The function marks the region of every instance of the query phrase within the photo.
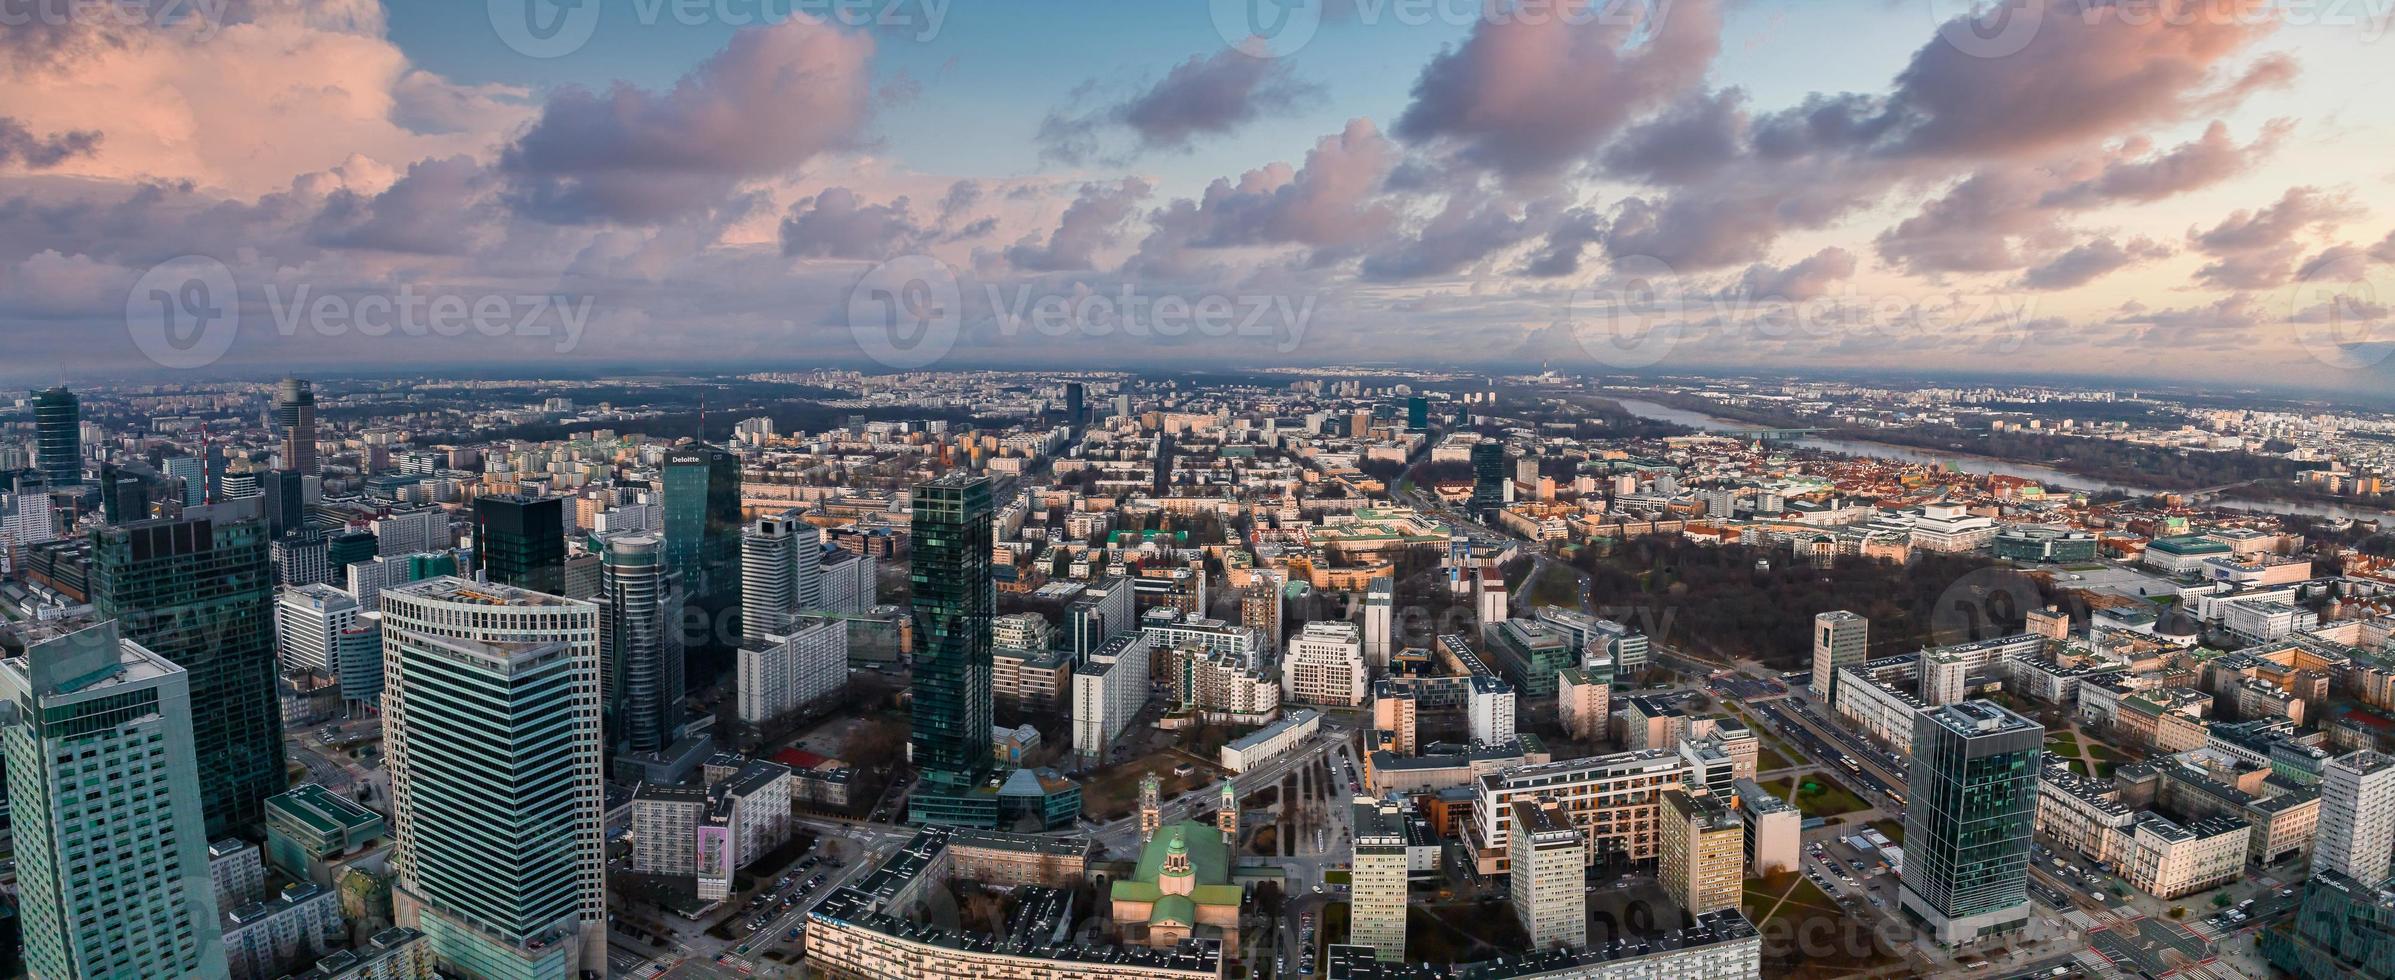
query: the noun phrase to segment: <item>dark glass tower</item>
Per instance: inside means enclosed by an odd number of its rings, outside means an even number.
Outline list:
[[[663,524],[666,567],[678,575],[694,603],[709,609],[738,600],[740,535],[742,530],[738,458],[715,446],[701,445],[677,449],[668,454],[662,468]]]
[[[552,595],[562,594],[565,547],[562,498],[494,495],[478,497],[474,505],[474,544],[476,561],[489,580]]]
[[[991,565],[993,503],[989,479],[957,472],[912,488],[912,556],[910,564],[914,626],[918,647],[913,676],[911,758],[926,782],[945,789],[976,785],[991,767],[992,664],[991,631],[995,602]]]
[[[189,671],[195,747],[207,833],[211,839],[242,831],[263,818],[263,802],[288,787],[277,691],[273,616],[274,584],[265,529],[260,522],[218,523],[204,519],[154,520],[94,531],[91,598],[98,617],[117,619],[123,635]]]
[[[657,534],[632,531],[610,534],[598,539],[602,556],[602,587],[600,624],[602,660],[602,697],[610,751],[651,752],[662,750],[678,736],[684,670],[680,626],[682,607],[672,576],[660,560],[662,546]]]
[[[1426,431],[1428,427],[1428,400],[1426,396],[1409,396],[1407,403],[1407,424],[1409,431]]]
[[[1507,456],[1502,441],[1485,440],[1472,446],[1470,456],[1474,477],[1474,485],[1470,505],[1471,512],[1477,517],[1485,518],[1503,506],[1504,482],[1508,477],[1506,470]]]
[[[282,440],[281,447],[282,468],[306,475],[316,475],[320,472],[317,454],[316,409],[311,383],[303,379],[285,378],[279,383],[275,400],[275,413]]]
[[[301,472],[293,469],[279,469],[265,472],[261,482],[270,534],[275,538],[308,528],[305,478]]]
[[[327,541],[327,561],[335,582],[345,582],[348,565],[378,557],[378,538],[369,530],[351,530],[332,535]]]
[[[103,465],[101,479],[103,516],[107,524],[125,524],[149,519],[149,500],[147,480],[109,465]]]
[[[50,488],[66,488],[82,484],[79,399],[64,386],[34,392],[32,400],[35,424],[35,465]]]
[[[1914,718],[1900,906],[1929,926],[1940,942],[1951,945],[2023,926],[2031,915],[2026,892],[2044,734],[2042,727],[1990,701],[1968,700],[1923,711]]]
[[[1064,390],[1066,424],[1077,433],[1082,427],[1086,409],[1085,398],[1085,386],[1079,382],[1066,382]]]

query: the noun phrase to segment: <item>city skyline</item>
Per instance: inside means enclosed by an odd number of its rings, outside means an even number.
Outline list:
[[[2388,379],[2384,297],[2395,294],[2390,175],[2362,148],[2385,143],[2390,120],[2366,95],[2386,13],[2363,6],[2019,1],[2010,20],[1971,25],[1958,4],[1851,1],[1804,13],[1706,0],[1533,4],[1507,18],[1461,6],[1291,0],[1268,40],[1236,1],[1143,16],[1058,2],[989,11],[930,2],[775,18],[773,5],[664,5],[576,14],[547,42],[510,27],[518,3],[348,3],[212,5],[171,24],[60,16],[0,47],[0,63],[31,83],[0,94],[0,199],[19,202],[0,262],[0,322],[29,381],[132,368],[169,377],[264,365],[853,361],[865,365],[1130,364],[1155,355],[1222,366],[1423,361],[1608,369],[1907,371],[1927,364],[2372,390]],[[931,285],[933,345],[890,332],[889,286]],[[291,98],[288,71],[312,72],[349,97]],[[1094,294],[1124,311],[1112,328],[1069,311]],[[221,71],[266,49],[287,52],[280,71]],[[1205,323],[1153,304],[1221,306]],[[1059,42],[1094,55],[1068,63],[1038,54]],[[131,99],[149,114],[96,112]]]

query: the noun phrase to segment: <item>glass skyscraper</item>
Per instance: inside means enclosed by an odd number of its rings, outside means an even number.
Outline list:
[[[1509,479],[1506,469],[1507,456],[1503,442],[1489,440],[1474,444],[1469,453],[1475,481],[1469,507],[1473,515],[1485,519],[1504,504],[1504,481]]]
[[[985,477],[956,473],[913,487],[910,577],[917,648],[912,691],[912,759],[925,781],[936,787],[959,788],[976,785],[991,768],[991,627],[996,605],[991,570],[993,504],[991,482]]]
[[[186,670],[120,636],[116,623],[52,630],[30,642],[25,655],[0,662],[0,747],[7,759],[25,965],[35,977],[225,977],[227,970],[202,823],[201,796],[193,752],[193,708]]]
[[[672,450],[662,466],[663,523],[666,565],[681,576],[683,586],[696,604],[712,609],[718,604],[736,602],[739,597],[739,555],[741,531],[740,474],[737,456],[714,446],[700,445]]]
[[[201,518],[153,520],[95,530],[93,536],[91,601],[99,617],[117,619],[125,637],[188,670],[196,756],[209,840],[235,833],[261,820],[264,800],[287,789],[273,626],[274,583],[265,526],[255,521],[221,523]]]
[[[278,385],[275,400],[275,415],[281,435],[281,468],[312,476],[319,473],[316,434],[316,408],[311,383],[303,379],[285,378]]]
[[[551,980],[607,971],[598,608],[591,603],[443,576],[384,590],[385,740],[391,775],[395,919],[424,933],[444,973],[496,980]]]
[[[62,488],[81,485],[81,440],[79,400],[71,391],[62,386],[35,392],[32,399],[35,427],[35,465],[49,487]]]
[[[653,752],[665,749],[677,736],[684,677],[681,596],[676,592],[674,577],[661,561],[662,548],[657,534],[627,530],[599,538],[602,561],[602,608],[599,624],[605,681],[603,685],[609,746],[616,751]]]
[[[562,593],[565,545],[562,498],[509,495],[486,495],[474,499],[474,558],[489,580],[551,594]]]
[[[2032,917],[2026,892],[2044,732],[2041,726],[1990,701],[1970,700],[1923,710],[1914,720],[1900,905],[1929,926],[1939,942],[1951,945],[2023,926]]]

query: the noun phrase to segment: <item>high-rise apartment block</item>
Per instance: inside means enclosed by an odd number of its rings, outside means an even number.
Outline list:
[[[2373,751],[2357,751],[2332,759],[2324,766],[2312,869],[2315,874],[2334,872],[2365,886],[2374,887],[2386,883],[2395,870],[2390,861],[2395,861],[2395,758]]]
[[[1693,916],[1723,909],[1738,909],[1743,888],[1745,855],[1743,825],[1734,809],[1722,798],[1709,795],[1693,795],[1682,789],[1664,791],[1658,876],[1667,892]]]
[[[1586,945],[1586,835],[1551,801],[1518,800],[1513,803],[1513,832],[1509,840],[1511,904],[1528,938],[1530,950],[1577,949]]]
[[[1377,960],[1403,962],[1405,954],[1409,866],[1407,806],[1398,800],[1357,797],[1352,803],[1353,846],[1350,943],[1373,946]]]

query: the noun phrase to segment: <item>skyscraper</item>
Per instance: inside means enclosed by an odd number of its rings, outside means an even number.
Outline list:
[[[188,670],[196,756],[208,839],[220,839],[260,820],[265,799],[287,789],[273,631],[273,578],[264,526],[254,521],[223,523],[200,519],[146,521],[94,531],[91,599],[98,616],[118,620],[124,637]]]
[[[717,447],[702,444],[676,449],[666,455],[662,470],[665,564],[681,577],[683,586],[694,603],[709,609],[738,600],[741,517],[738,457]]]
[[[34,392],[32,399],[35,427],[35,466],[50,488],[65,488],[81,485],[81,422],[78,398],[64,386]]]
[[[207,483],[204,464],[199,457],[179,456],[164,460],[163,467],[165,474],[181,481],[181,501],[185,507],[199,506],[205,502]]]
[[[1833,705],[1834,686],[1837,668],[1862,665],[1868,658],[1868,620],[1854,612],[1840,610],[1820,613],[1815,616],[1811,689],[1824,705]]]
[[[1691,915],[1738,908],[1743,886],[1744,844],[1743,823],[1723,798],[1709,795],[1693,795],[1677,788],[1663,791],[1658,876],[1667,892]]]
[[[1395,799],[1377,800],[1359,796],[1351,802],[1353,834],[1351,943],[1372,946],[1376,960],[1404,963],[1405,957],[1406,922],[1409,908],[1408,897],[1409,859],[1406,806]]]
[[[918,647],[913,678],[911,745],[913,762],[929,784],[952,789],[974,786],[991,767],[991,625],[996,605],[990,567],[993,517],[990,481],[985,477],[953,473],[913,487],[911,527],[913,554],[910,565],[914,626]]]
[[[147,484],[143,478],[123,471],[112,465],[102,464],[101,489],[103,518],[109,524],[123,524],[149,519],[149,498]]]
[[[674,577],[662,561],[663,546],[656,534],[645,532],[621,532],[601,537],[602,571],[600,630],[609,745],[616,751],[656,752],[671,744],[680,723],[679,704],[683,689],[683,643],[680,627],[682,603]]]
[[[474,556],[478,567],[489,581],[512,585],[548,594],[562,593],[565,552],[563,498],[514,495],[486,495],[474,499]]]
[[[260,487],[265,500],[264,510],[270,536],[276,538],[308,528],[306,491],[306,479],[299,471],[287,469],[265,471],[260,477]]]
[[[281,439],[280,448],[281,468],[294,471],[304,476],[314,476],[320,473],[317,451],[317,442],[315,401],[310,381],[285,377],[278,385],[275,400],[275,416]]]
[[[114,621],[46,631],[19,657],[0,662],[0,749],[5,751],[12,812],[20,919],[27,966],[32,976],[48,978],[153,977],[225,977],[227,971],[209,868],[192,734],[193,707],[186,670],[120,636]]]
[[[1407,398],[1406,418],[1409,431],[1419,432],[1428,430],[1428,400],[1426,396],[1415,395]]]
[[[1511,904],[1526,934],[1530,950],[1577,949],[1586,945],[1586,876],[1588,837],[1552,799],[1513,800],[1513,824],[1508,838]]]
[[[742,532],[742,639],[744,646],[756,646],[766,635],[786,635],[793,631],[797,612],[821,608],[820,585],[821,559],[820,531],[802,518],[796,510],[760,517]]]
[[[2021,927],[2031,916],[2026,890],[2043,738],[2042,727],[1994,703],[1971,700],[1924,710],[1914,717],[1900,906],[1927,924],[1940,942],[1950,945]]]
[[[1086,408],[1085,399],[1085,386],[1080,382],[1067,382],[1064,387],[1065,414],[1067,426],[1077,434],[1084,424]]]
[[[444,576],[384,591],[385,734],[391,776],[394,910],[398,924],[423,931],[444,972],[495,980],[575,977],[581,971],[606,972],[602,763],[598,637],[600,610],[592,603]]]
[[[2315,875],[2334,872],[2366,887],[2380,886],[2395,872],[2395,759],[2373,751],[2357,751],[2329,760],[2323,771],[2315,850],[2312,866]]]
[[[1500,441],[1486,439],[1471,446],[1470,457],[1474,478],[1474,486],[1469,506],[1474,516],[1485,520],[1495,511],[1501,508],[1504,501],[1504,489],[1508,476],[1506,469],[1507,456],[1504,444]]]

